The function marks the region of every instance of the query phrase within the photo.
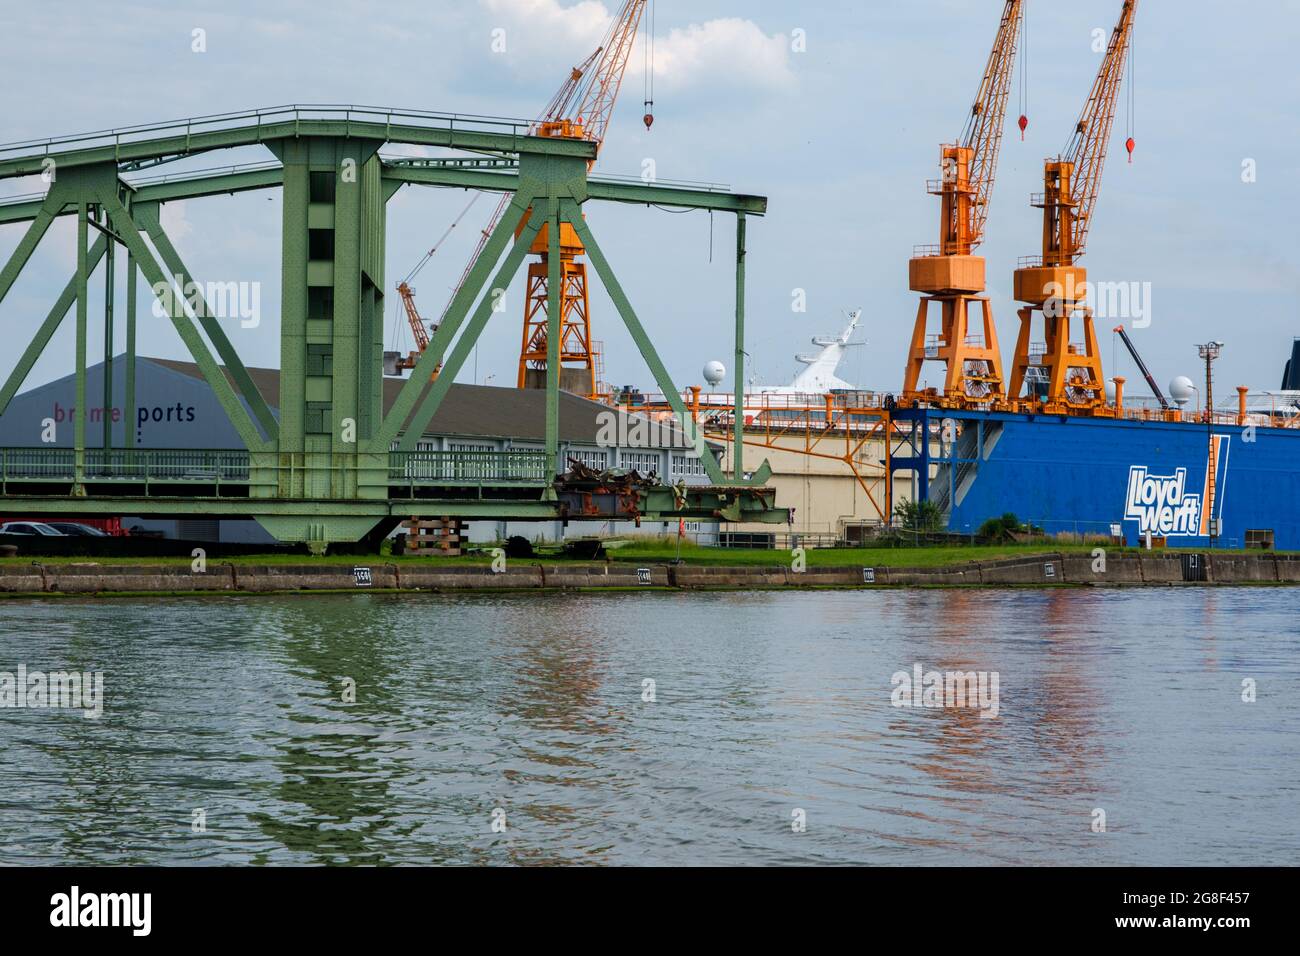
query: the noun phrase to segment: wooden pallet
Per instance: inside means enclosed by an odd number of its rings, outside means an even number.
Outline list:
[[[437,519],[425,519],[413,517],[402,523],[407,535],[405,553],[409,555],[424,556],[440,556],[447,557],[460,556],[463,527],[460,519],[445,516]]]

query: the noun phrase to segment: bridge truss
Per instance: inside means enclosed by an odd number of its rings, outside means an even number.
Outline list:
[[[582,139],[529,136],[527,121],[349,106],[288,106],[0,146],[0,179],[41,175],[46,191],[0,202],[0,222],[27,226],[0,273],[0,306],[56,218],[76,216],[76,269],[0,389],[2,415],[73,306],[76,315],[74,440],[71,448],[0,449],[0,498],[5,509],[30,515],[187,515],[254,518],[277,538],[322,548],[386,530],[413,513],[503,519],[628,518],[786,522],[789,512],[775,507],[766,463],[744,478],[739,427],[734,431],[733,474],[723,473],[583,215],[584,204],[593,200],[731,212],[737,219],[736,350],[743,355],[745,221],[766,212],[766,199],[712,188],[587,177],[595,145]],[[562,224],[571,225],[672,411],[695,442],[709,479],[708,486],[599,489],[567,487],[560,455],[558,356],[547,360],[545,449],[541,453],[509,452],[472,462],[420,454],[415,446],[484,331],[493,307],[492,290],[507,288],[543,224],[554,246]],[[86,376],[91,298],[87,279],[103,260],[109,264],[104,303],[105,375],[111,374],[113,331],[112,263],[121,249],[126,254],[126,415],[133,420],[137,278],[143,276],[245,445],[244,450],[137,450],[129,427],[123,448],[111,448],[111,428],[94,448],[87,432]],[[187,287],[193,279],[161,221],[165,202],[277,188],[282,200],[279,415],[272,414],[211,307]],[[387,201],[408,183],[512,193],[510,205],[388,412],[382,401],[384,255]],[[164,176],[140,173],[196,154],[243,147],[264,147],[274,160]],[[459,150],[446,159],[394,160],[379,156],[386,143]],[[552,274],[548,315],[558,322],[561,281]],[[562,338],[553,327],[547,337],[553,351]],[[551,249],[552,272],[562,258]]]

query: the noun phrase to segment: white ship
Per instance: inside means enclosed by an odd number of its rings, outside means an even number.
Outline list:
[[[805,366],[788,385],[768,386],[751,384],[746,390],[746,394],[817,395],[833,391],[854,391],[857,387],[836,375],[839,366],[846,356],[851,337],[858,325],[863,310],[858,309],[849,313],[849,322],[840,334],[834,337],[814,336],[811,343],[820,347],[820,352],[795,355],[796,360]]]

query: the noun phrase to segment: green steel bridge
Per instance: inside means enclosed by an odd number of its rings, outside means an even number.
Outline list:
[[[743,381],[745,217],[765,214],[767,200],[717,187],[587,176],[595,146],[586,140],[529,136],[528,121],[428,112],[331,105],[277,107],[0,146],[0,179],[40,175],[46,191],[0,200],[0,224],[28,224],[0,273],[0,306],[56,217],[76,216],[76,269],[0,389],[2,415],[67,315],[76,306],[74,447],[0,449],[0,508],[29,515],[190,515],[252,517],[281,541],[304,542],[317,549],[383,532],[411,515],[528,520],[630,518],[786,522],[789,512],[775,506],[766,463],[747,476],[743,463],[741,395],[737,397],[731,474],[725,473],[699,431],[581,211],[591,200],[730,212],[736,216],[735,375]],[[701,456],[710,484],[700,487],[573,480],[559,459],[559,223],[570,223],[653,376]],[[550,222],[550,284],[545,449],[498,452],[424,452],[415,445],[489,322],[494,290],[507,288],[541,227]],[[243,451],[137,449],[129,427],[123,448],[113,448],[108,426],[99,446],[88,443],[86,378],[90,308],[89,275],[103,263],[104,408],[112,407],[115,258],[125,253],[125,420],[134,419],[137,276],[143,276],[244,443]],[[513,200],[387,414],[382,403],[383,304],[386,202],[408,183],[511,193]],[[162,224],[162,203],[275,188],[282,196],[279,417],[274,417],[213,311],[189,283],[195,282]],[[147,171],[203,152],[264,147],[274,160],[160,175]],[[379,155],[387,143],[455,150],[445,159],[396,159]]]

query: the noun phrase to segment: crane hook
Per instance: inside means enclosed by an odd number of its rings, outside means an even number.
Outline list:
[[[1022,142],[1025,138],[1025,132],[1029,123],[1028,117],[1023,114],[1019,117],[1018,124],[1021,134]]]
[[[1129,163],[1131,164],[1133,160],[1133,154],[1136,144],[1134,138],[1130,136],[1127,140],[1125,145],[1129,156]]]

